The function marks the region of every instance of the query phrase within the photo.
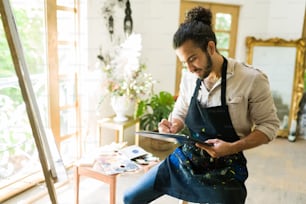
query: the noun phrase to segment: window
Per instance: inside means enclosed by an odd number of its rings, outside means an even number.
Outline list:
[[[180,22],[184,21],[186,13],[191,9],[197,6],[202,6],[206,8],[210,8],[212,12],[213,16],[212,21],[217,40],[217,47],[219,51],[223,56],[228,57],[234,58],[235,56],[236,38],[237,34],[238,22],[239,10],[239,6],[233,5],[221,4],[217,4],[201,2],[195,2],[191,1],[181,0],[180,15]],[[182,68],[181,63],[177,61],[176,81],[175,92],[177,95],[179,91],[179,87],[181,76]]]
[[[26,111],[25,104],[22,97],[7,41],[1,19],[0,24],[0,62],[1,66],[0,77],[0,168],[0,202],[5,199],[23,190],[23,188],[32,186],[43,180],[42,174],[37,174],[41,168],[31,128]],[[48,123],[47,110],[48,110],[47,93],[47,76],[45,39],[44,2],[39,0],[30,0],[26,2],[19,0],[11,0],[11,5],[15,19],[16,24],[22,44],[29,73],[44,125]]]
[[[78,14],[78,0],[30,0],[26,1],[20,0],[10,0],[24,53],[32,84],[43,122],[45,127],[52,130],[57,145],[65,163],[68,167],[79,155],[79,142],[78,138],[80,130],[80,120],[78,90],[78,73],[79,69],[78,56]],[[0,202],[44,180],[32,132],[12,61],[2,22],[0,20],[0,60],[1,64],[0,81],[0,182]]]

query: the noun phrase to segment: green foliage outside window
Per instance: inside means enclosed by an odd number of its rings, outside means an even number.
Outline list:
[[[9,181],[13,182],[12,176],[23,175],[32,170],[32,167],[39,166],[39,162],[34,161],[33,158],[37,158],[36,150],[32,136],[32,132],[19,86],[12,59],[1,18],[0,15],[0,104],[0,188]],[[45,75],[46,68],[45,55],[45,42],[44,9],[42,1],[40,9],[36,3],[36,8],[22,8],[22,6],[17,7],[13,5],[14,1],[12,1],[13,11],[27,66],[30,74],[32,85],[38,100],[41,101],[46,97],[46,81],[42,75]],[[44,101],[42,104],[47,104]]]

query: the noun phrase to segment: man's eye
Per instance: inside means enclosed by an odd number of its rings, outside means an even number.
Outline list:
[[[188,63],[191,63],[196,60],[196,56],[189,58]]]

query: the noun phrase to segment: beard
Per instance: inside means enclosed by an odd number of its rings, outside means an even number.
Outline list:
[[[203,79],[205,78],[211,73],[213,65],[213,64],[212,60],[210,56],[207,52],[205,52],[207,64],[205,68],[204,66],[203,72],[204,70],[203,76],[200,76],[202,80]]]

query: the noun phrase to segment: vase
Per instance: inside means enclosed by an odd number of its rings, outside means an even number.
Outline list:
[[[112,96],[111,99],[111,104],[112,108],[115,113],[115,117],[112,119],[116,122],[123,122],[128,120],[128,113],[130,112],[132,105],[133,107],[133,102],[129,97],[125,96]]]

